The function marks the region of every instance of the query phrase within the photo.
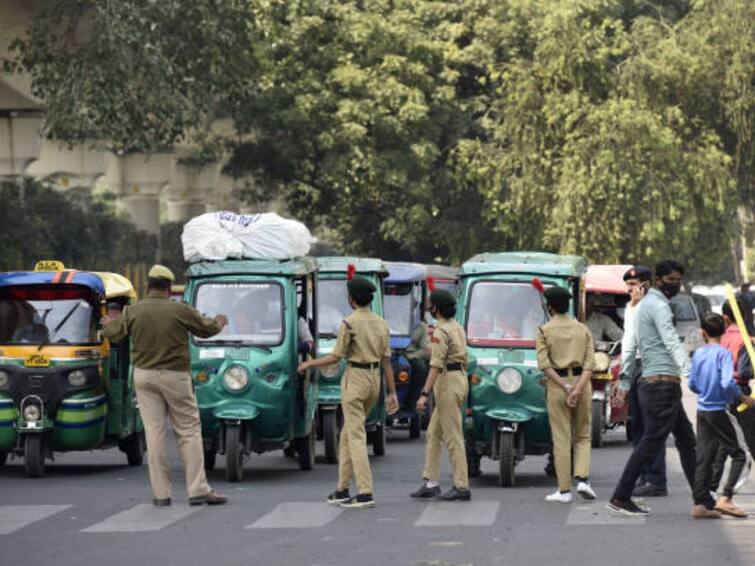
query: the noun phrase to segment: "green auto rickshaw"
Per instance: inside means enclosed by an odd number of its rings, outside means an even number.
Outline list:
[[[515,465],[529,455],[543,455],[551,453],[551,439],[541,372],[537,366],[535,347],[536,329],[548,319],[542,294],[533,286],[533,279],[538,278],[545,287],[560,286],[569,289],[575,298],[570,313],[581,318],[584,301],[584,276],[587,266],[584,258],[543,253],[515,252],[479,254],[462,265],[458,320],[466,329],[470,359],[470,387],[465,432],[469,469],[472,476],[480,475],[480,457],[486,456],[499,462],[499,486],[507,487],[515,484]]]
[[[324,356],[333,350],[342,320],[351,314],[352,310],[348,302],[347,281],[348,266],[353,265],[357,274],[370,280],[378,290],[374,296],[371,308],[378,316],[383,316],[382,280],[387,276],[387,269],[380,259],[345,257],[318,257],[318,315],[319,337],[317,356]],[[323,437],[326,460],[330,463],[336,463],[338,459],[338,440],[342,423],[340,382],[346,367],[346,361],[342,359],[339,364],[320,368],[318,408],[318,429]],[[373,452],[377,457],[385,454],[385,423],[387,415],[385,405],[385,386],[382,387],[380,397],[368,417],[366,423],[368,439],[372,444]]]
[[[184,299],[206,315],[225,314],[230,321],[221,333],[208,339],[192,338],[190,347],[193,376],[200,413],[205,452],[205,467],[213,469],[217,453],[225,455],[227,480],[234,482],[241,480],[245,456],[283,448],[296,456],[301,470],[312,470],[315,460],[315,420],[318,396],[318,374],[314,369],[299,376],[296,366],[317,348],[317,265],[312,257],[287,260],[261,260],[245,259],[201,262],[190,265]]]
[[[42,261],[30,272],[0,273],[0,465],[4,464],[9,454],[23,456],[27,477],[41,477],[45,471],[45,459],[52,459],[55,451],[80,451],[117,446],[126,454],[129,465],[141,465],[145,448],[143,429],[136,404],[128,340],[113,346],[101,336],[100,325],[106,306],[120,309],[136,300],[132,284],[119,274],[68,270],[58,261]]]

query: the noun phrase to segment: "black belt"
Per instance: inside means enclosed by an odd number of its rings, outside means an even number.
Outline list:
[[[462,363],[458,362],[457,363],[453,363],[446,365],[446,370],[449,371],[462,371],[464,370],[464,366]]]
[[[378,368],[380,364],[379,362],[369,363],[349,362],[350,365],[355,368],[360,369],[364,369],[371,370],[376,369]]]
[[[583,371],[583,367],[573,367],[575,368],[559,369],[555,369],[556,373],[561,377],[568,377],[571,370],[572,375],[580,375]]]

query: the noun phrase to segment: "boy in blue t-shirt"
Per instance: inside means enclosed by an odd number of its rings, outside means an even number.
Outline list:
[[[692,359],[692,367],[688,385],[690,390],[698,395],[697,412],[697,455],[695,479],[693,518],[720,518],[721,513],[740,518],[747,517],[747,513],[732,502],[734,487],[741,474],[746,462],[746,450],[739,444],[737,430],[739,426],[736,420],[727,410],[730,404],[737,401],[746,403],[750,409],[753,405],[753,399],[742,394],[733,377],[733,359],[731,353],[719,344],[725,329],[724,319],[716,313],[707,313],[703,318],[701,326],[705,345],[697,350]],[[709,490],[714,463],[719,446],[723,447],[732,460],[730,472],[722,496],[715,502]]]

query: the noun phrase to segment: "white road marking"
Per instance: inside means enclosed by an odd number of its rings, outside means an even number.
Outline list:
[[[108,532],[141,532],[158,531],[199,510],[201,507],[191,507],[187,504],[164,507],[157,507],[147,503],[137,505],[130,509],[111,516],[101,522],[87,528],[82,531],[95,533]]]
[[[489,526],[495,522],[501,502],[493,501],[474,501],[472,502],[437,502],[429,503],[419,519],[415,521],[414,526]]]
[[[0,508],[0,535],[5,535],[13,533],[31,524],[47,518],[71,507],[71,505],[2,505]]]
[[[633,517],[625,516],[612,512],[606,508],[604,503],[596,502],[589,505],[580,505],[573,507],[566,520],[566,525],[575,526],[590,526],[613,525],[638,526],[646,524],[646,516]]]
[[[306,502],[288,502],[280,504],[272,511],[246,527],[248,529],[293,528],[312,528],[323,527],[339,516],[344,510],[340,508],[326,503]]]

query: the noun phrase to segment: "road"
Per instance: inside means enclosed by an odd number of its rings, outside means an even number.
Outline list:
[[[423,441],[409,441],[405,431],[390,432],[386,456],[372,459],[377,505],[374,509],[344,511],[322,503],[334,486],[337,469],[320,458],[314,471],[303,472],[280,452],[253,457],[246,464],[244,481],[239,484],[227,484],[220,469],[210,473],[212,486],[231,497],[227,507],[187,507],[179,462],[173,449],[176,481],[172,508],[152,508],[145,467],[129,468],[118,450],[63,455],[50,465],[44,479],[27,480],[17,459],[0,470],[0,564],[68,565],[103,564],[114,566],[138,564],[295,565],[313,566],[358,565],[539,565],[580,566],[591,564],[629,565],[750,564],[755,553],[755,519],[699,522],[690,518],[691,501],[675,450],[669,450],[670,493],[668,498],[651,500],[652,516],[632,520],[611,515],[604,507],[629,453],[622,431],[610,432],[605,447],[593,452],[592,483],[600,498],[594,502],[576,501],[569,505],[546,504],[542,498],[553,489],[552,481],[543,474],[544,457],[529,458],[518,467],[517,487],[506,489],[496,487],[495,462],[483,460],[483,476],[472,482],[473,501],[465,504],[412,501],[407,494],[417,487],[423,460]],[[738,501],[755,515],[755,480],[744,487]],[[443,486],[450,484],[449,467],[444,461]]]

